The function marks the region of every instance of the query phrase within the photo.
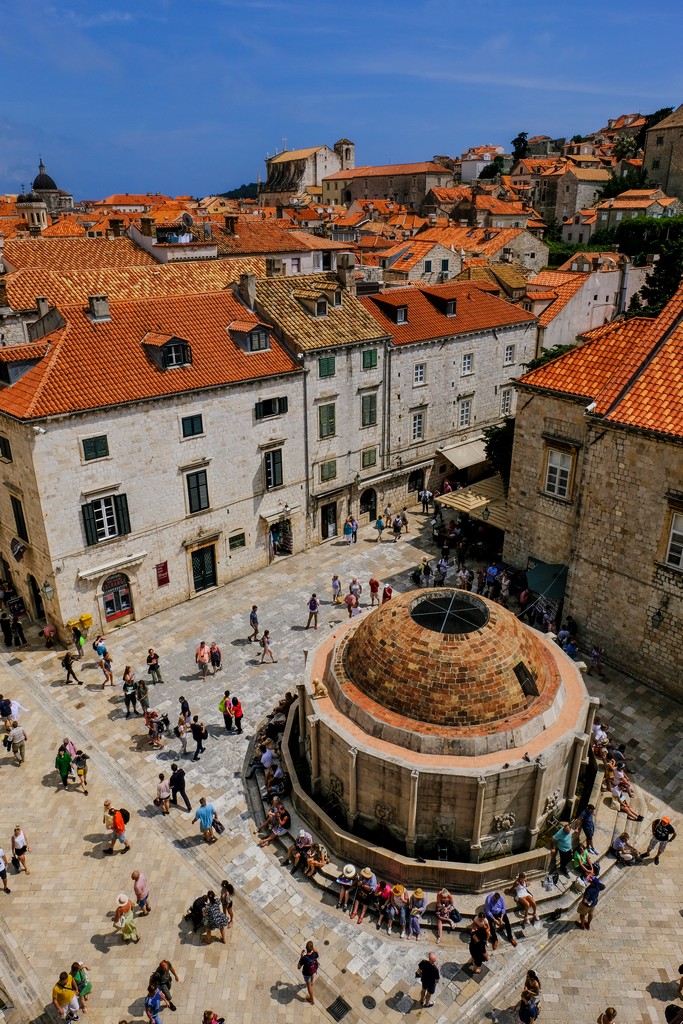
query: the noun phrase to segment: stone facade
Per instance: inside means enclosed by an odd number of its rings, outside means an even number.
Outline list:
[[[448,186],[452,183],[452,175],[447,169],[435,164],[418,164],[381,167],[355,168],[352,174],[345,174],[343,170],[326,177],[322,183],[323,191],[322,195],[323,205],[340,204],[349,205],[357,199],[386,199],[409,206],[415,210],[420,210],[428,192],[433,188]]]
[[[683,573],[664,563],[673,511],[683,508],[683,449],[682,445],[586,417],[586,402],[536,392],[529,403],[526,393],[518,406],[511,477],[508,498],[509,528],[506,534],[504,557],[513,564],[524,567],[529,557],[570,566],[563,612],[572,614],[578,623],[581,645],[587,649],[595,642],[604,647],[607,661],[679,698],[683,695]],[[570,454],[572,461],[571,489],[567,498],[559,498],[546,491],[546,461],[549,448]]]
[[[554,220],[561,222],[568,217],[573,217],[579,210],[593,206],[599,198],[600,191],[610,176],[604,168],[592,170],[568,165],[561,170],[543,174],[538,177],[534,192],[533,203],[534,208],[547,223]]]
[[[643,164],[643,168],[648,180],[660,187],[667,195],[674,196],[683,201],[683,103],[674,112],[647,132]]]
[[[320,187],[324,178],[334,172],[353,168],[355,163],[355,145],[347,139],[340,139],[331,150],[327,145],[297,150],[286,150],[266,160],[267,179],[259,193],[259,202],[264,205],[288,205],[292,198],[304,192],[308,187]]]

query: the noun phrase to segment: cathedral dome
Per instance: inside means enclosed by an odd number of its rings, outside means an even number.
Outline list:
[[[42,162],[39,165],[39,173],[34,180],[32,186],[32,190],[45,191],[57,191],[57,186],[52,177],[45,172],[45,168]]]

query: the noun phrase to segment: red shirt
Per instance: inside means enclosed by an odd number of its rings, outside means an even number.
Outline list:
[[[125,823],[119,810],[116,810],[113,815],[112,824],[112,828],[114,832],[118,835],[122,835],[125,831]]]
[[[369,586],[371,594],[376,594],[379,592],[380,582],[372,577],[369,581]]]

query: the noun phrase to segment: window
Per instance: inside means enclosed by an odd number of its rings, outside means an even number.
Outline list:
[[[660,135],[656,137],[656,141],[655,142],[656,146],[663,146],[664,142],[664,137]]]
[[[338,289],[334,291],[332,298],[332,304],[334,307],[338,307],[342,305],[342,289]]]
[[[660,167],[660,160],[655,158],[652,162],[652,169],[659,169]]]
[[[270,341],[268,332],[265,327],[257,327],[248,332],[248,347],[250,352],[259,351],[269,349],[270,345]]]
[[[327,316],[328,310],[328,304],[326,299],[318,299],[315,304],[315,313],[316,317],[323,317]]]
[[[299,274],[301,270],[301,258],[292,258],[290,262],[290,268],[292,274]]]
[[[426,363],[416,363],[414,366],[414,386],[422,385],[426,383]]]
[[[28,542],[28,534],[21,501],[16,497],[12,495],[11,502],[15,523],[16,532],[19,539]]]
[[[504,351],[504,366],[514,365],[515,359],[515,344],[506,345]]]
[[[667,564],[674,567],[683,569],[683,514],[673,513],[671,527],[667,548],[666,559]]]
[[[191,364],[192,360],[190,346],[186,343],[178,342],[165,345],[162,349],[162,358],[164,368],[171,368]]]
[[[120,536],[128,535],[131,531],[127,499],[126,494],[118,494],[96,499],[81,506],[87,545],[90,546]]]
[[[361,412],[362,426],[365,427],[377,424],[377,395],[374,393],[362,396],[361,403]]]
[[[456,316],[456,300],[447,300],[446,305],[446,316],[451,317]]]
[[[362,369],[369,369],[376,368],[378,364],[378,356],[377,349],[363,351],[362,356]]]
[[[460,400],[459,407],[459,427],[462,428],[467,427],[471,424],[472,402],[470,399]]]
[[[228,542],[230,552],[231,551],[246,547],[246,536],[244,532],[231,535]]]
[[[376,446],[362,451],[361,456],[361,467],[364,469],[374,467],[377,462],[377,451]]]
[[[336,432],[336,408],[334,403],[319,406],[319,437],[322,439],[329,437],[334,436]]]
[[[10,443],[8,439],[4,436],[0,436],[0,458],[8,462],[12,462],[12,456]]]
[[[319,378],[334,377],[336,370],[336,359],[334,355],[324,356],[319,357],[318,362]]]
[[[412,441],[422,440],[424,437],[424,412],[417,412],[412,414]]]
[[[337,474],[337,464],[335,459],[326,461],[320,464],[320,482],[326,482],[335,479]]]
[[[82,441],[83,454],[84,460],[88,461],[103,458],[109,455],[108,440],[106,434],[86,439]]]
[[[201,414],[197,414],[182,418],[182,434],[183,438],[186,438],[200,435],[204,433],[203,424],[203,418]]]
[[[502,390],[501,391],[501,415],[506,416],[510,415],[512,404],[512,389],[507,388]]]
[[[274,488],[282,486],[283,482],[282,453],[282,449],[276,449],[265,454],[264,462],[266,482],[266,490],[270,490]]]
[[[448,258],[446,258],[441,260],[441,271],[444,272],[448,272],[449,268],[450,262]]]
[[[288,397],[283,397],[267,399],[260,401],[255,404],[255,418],[258,420],[286,413],[288,410]]]
[[[474,353],[466,353],[462,355],[461,371],[461,375],[468,375],[473,373],[473,365]]]
[[[432,271],[432,260],[425,260],[424,263],[424,272],[427,273],[431,273]]]
[[[568,496],[571,471],[572,469],[572,456],[566,452],[550,449],[548,451],[545,487],[545,492],[564,498]]]
[[[396,307],[396,324],[403,324],[408,322],[408,313],[407,306]]]
[[[187,484],[189,513],[193,514],[205,510],[209,508],[209,502],[207,478],[207,474],[205,470],[201,470],[192,473],[188,473],[186,478]]]

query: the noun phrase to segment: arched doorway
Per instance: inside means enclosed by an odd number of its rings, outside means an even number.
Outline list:
[[[360,499],[359,512],[360,515],[367,514],[370,522],[377,518],[377,496],[376,491],[372,488],[368,488],[361,493]]]
[[[424,469],[419,469],[411,472],[408,478],[407,489],[408,493],[414,492],[418,492],[418,493],[424,489]]]
[[[132,617],[132,599],[130,591],[130,584],[128,576],[123,573],[116,573],[106,578],[102,585],[104,612],[106,621],[110,622]]]
[[[29,574],[28,581],[30,589],[33,608],[35,618],[39,620],[45,619],[45,612],[41,593],[36,580],[33,575]]]

